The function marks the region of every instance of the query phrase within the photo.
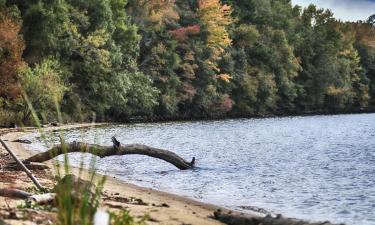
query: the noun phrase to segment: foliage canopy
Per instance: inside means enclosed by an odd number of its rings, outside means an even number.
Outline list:
[[[0,109],[8,111],[17,111],[25,97],[20,93],[26,93],[38,113],[47,117],[54,109],[54,104],[60,104],[65,120],[111,120],[124,121],[137,117],[173,119],[199,117],[251,116],[272,114],[325,113],[370,110],[375,109],[375,37],[374,14],[366,21],[344,23],[335,19],[331,11],[311,5],[303,9],[298,6],[293,6],[290,0],[159,0],[155,1],[135,0],[1,0],[0,8]]]

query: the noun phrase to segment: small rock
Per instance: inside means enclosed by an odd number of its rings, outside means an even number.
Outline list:
[[[170,207],[167,203],[163,203],[159,206],[169,208]]]

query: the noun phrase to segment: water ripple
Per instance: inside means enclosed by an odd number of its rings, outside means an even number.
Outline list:
[[[98,160],[99,171],[113,175],[129,182],[187,196],[208,202],[242,210],[256,209],[286,214],[288,216],[314,220],[329,220],[339,223],[370,225],[375,223],[375,114],[364,114],[360,115],[324,116],[232,120],[222,121],[122,125],[86,130],[69,131],[66,139],[70,141],[77,140],[106,145],[111,145],[110,137],[115,136],[123,143],[140,143],[172,150],[189,160],[194,155],[197,159],[197,168],[189,171],[179,171],[172,166],[161,161],[143,156],[122,156],[110,157]],[[77,165],[82,158],[79,154],[72,154],[69,159]],[[35,149],[43,150],[45,146],[37,142],[32,145]],[[48,140],[59,141],[56,136]]]

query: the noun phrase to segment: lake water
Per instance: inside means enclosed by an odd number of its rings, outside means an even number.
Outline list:
[[[69,141],[77,140],[104,145],[112,145],[110,136],[115,136],[123,143],[140,143],[173,151],[190,161],[192,157],[196,157],[197,168],[193,170],[180,171],[173,166],[163,161],[143,156],[115,156],[98,160],[97,164],[100,171],[131,183],[178,194],[206,202],[221,205],[229,208],[246,211],[254,206],[259,207],[274,213],[281,213],[287,216],[317,221],[329,220],[336,223],[375,225],[375,114],[320,116],[232,120],[201,122],[184,122],[126,125],[119,125],[83,130],[75,130],[67,132],[66,137]],[[79,154],[71,154],[72,163],[78,164],[81,158]],[[42,144],[33,141],[32,148],[43,150]],[[59,139],[52,138],[56,143]],[[34,138],[39,139],[35,134]]]

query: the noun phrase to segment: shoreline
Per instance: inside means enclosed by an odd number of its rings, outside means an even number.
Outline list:
[[[244,212],[228,209],[224,207],[208,203],[203,202],[179,195],[144,187],[138,186],[108,175],[102,175],[98,174],[98,177],[106,176],[106,180],[103,191],[102,203],[100,208],[106,210],[127,209],[136,220],[148,215],[149,218],[145,224],[169,224],[173,225],[192,224],[206,224],[211,225],[220,224],[265,224],[263,225],[271,224],[290,225],[294,224],[303,225],[313,225],[317,224],[332,225],[328,222],[320,223],[307,222],[292,218],[284,218],[280,214],[273,216],[258,212],[249,210]],[[0,129],[0,136],[20,159],[25,159],[39,152],[28,148],[25,143],[13,142],[31,132],[40,132],[35,128],[25,128],[23,132],[22,129]],[[100,123],[96,124],[76,124],[64,125],[57,127],[52,127],[42,128],[42,132],[49,132],[64,131],[72,129],[86,129],[99,126],[107,125],[110,123]],[[24,175],[23,179],[18,177],[11,183],[10,187],[24,190],[33,186],[32,182],[26,176],[21,170],[19,173]],[[13,200],[8,198],[0,197],[0,223],[4,210],[10,205],[16,209],[24,200]],[[41,182],[48,186],[53,186],[54,181],[51,177],[52,171],[54,167],[51,159],[50,161],[43,163],[51,168],[47,172],[51,172],[49,176],[38,176],[39,172],[34,174]],[[79,174],[79,168],[71,167],[71,173],[76,175]],[[83,179],[88,178],[89,170],[83,170]],[[214,216],[218,209],[222,213],[223,217]],[[4,182],[0,182],[0,188],[9,188]],[[131,199],[137,201],[125,202],[120,200],[123,199]],[[12,224],[24,224],[18,220],[14,220]],[[1,145],[0,147],[0,153],[4,153]],[[2,174],[0,166],[0,179]],[[218,219],[227,223],[222,223]],[[232,222],[234,218],[237,222]]]
[[[148,214],[152,221],[147,221],[147,224],[224,224],[213,218],[214,212],[218,209],[225,211],[233,211],[211,204],[202,202],[185,197],[128,183],[117,178],[106,175],[106,180],[104,190],[105,195],[110,196],[123,197],[139,199],[148,205],[126,204],[119,204],[116,201],[104,202],[104,208],[117,208],[121,207],[127,209],[136,219]],[[33,150],[27,149],[24,144],[13,141],[22,137],[31,132],[39,132],[38,129],[26,128],[24,132],[18,129],[2,135],[0,132],[1,137],[6,142],[9,147],[19,158],[24,159],[38,152]],[[104,125],[106,124],[76,124],[74,125],[65,125],[58,127],[54,127],[42,128],[44,132],[52,132],[57,130],[84,129]],[[71,172],[76,175],[79,173],[78,168],[71,167]],[[247,216],[257,217],[262,216],[254,211],[254,214],[246,213]],[[44,163],[53,169],[53,163],[51,161]],[[13,186],[20,188],[21,185],[16,183]],[[41,183],[47,183],[42,178]],[[20,200],[14,200],[18,205]],[[245,215],[244,213],[236,212],[241,215]],[[2,184],[0,183],[0,188],[4,188]],[[0,203],[0,208],[5,206]],[[31,180],[28,184],[32,185]],[[0,196],[0,202],[3,202]],[[99,177],[103,176],[98,174]],[[83,176],[85,176],[86,171]]]
[[[143,117],[141,116],[128,118],[124,120],[114,121],[110,121],[107,123],[118,124],[126,124],[149,123],[153,123],[176,122],[184,122],[207,121],[218,121],[236,119],[255,119],[274,118],[297,117],[320,116],[350,115],[363,114],[375,114],[375,108],[370,108],[372,109],[360,110],[344,111],[340,112],[320,111],[303,112],[295,113],[272,113],[256,115],[230,115],[214,117],[196,116],[197,117],[191,116],[171,116],[163,117],[159,116],[147,117],[148,116]]]

